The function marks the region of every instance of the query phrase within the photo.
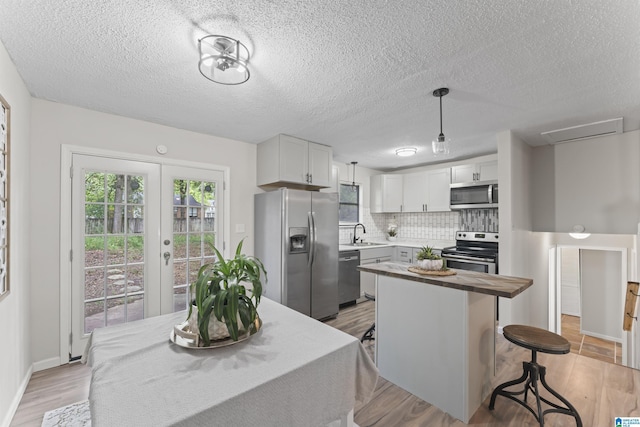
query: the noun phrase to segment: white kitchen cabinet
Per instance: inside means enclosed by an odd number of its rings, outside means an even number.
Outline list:
[[[414,249],[416,248],[401,246],[395,246],[395,255],[394,260],[395,262],[408,263],[410,264],[414,262],[415,259],[414,254]]]
[[[293,188],[315,189],[331,187],[332,183],[332,148],[288,135],[280,134],[258,145],[257,150],[257,185],[270,187],[289,186]]]
[[[339,194],[340,188],[339,171],[339,167],[335,165],[333,165],[331,169],[331,186],[320,190],[322,192],[338,192]]]
[[[428,184],[427,212],[445,212],[450,211],[450,192],[451,172],[451,168],[432,170],[427,172]]]
[[[385,247],[381,248],[360,249],[360,265],[363,265],[391,261],[394,255],[395,248],[391,247]],[[376,293],[375,288],[375,281],[376,275],[372,273],[360,272],[360,288],[363,295],[368,295],[374,298]]]
[[[377,175],[371,177],[371,203],[370,207],[372,213],[391,212],[435,212],[450,211],[449,200],[450,168],[439,169],[405,174]]]
[[[427,172],[417,172],[413,173],[403,174],[402,210],[402,212],[426,212],[429,199],[429,185]]]
[[[477,162],[461,165],[451,167],[451,183],[467,183],[481,181],[489,181],[498,179],[498,164],[496,159],[491,161],[487,161]]]
[[[402,212],[403,196],[403,175],[399,174],[385,174],[381,175],[374,175],[370,177],[370,209],[371,213],[398,212]]]

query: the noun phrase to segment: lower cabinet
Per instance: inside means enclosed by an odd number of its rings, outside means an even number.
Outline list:
[[[415,248],[402,246],[396,246],[395,249],[395,254],[394,261],[397,262],[407,263],[411,264],[414,260],[413,252]]]
[[[382,248],[360,249],[360,265],[363,265],[391,261],[393,257],[395,248],[391,247]],[[376,275],[372,273],[360,272],[360,287],[361,291],[365,297],[375,298],[375,279]]]

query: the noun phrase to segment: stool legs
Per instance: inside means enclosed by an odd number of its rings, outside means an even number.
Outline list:
[[[375,323],[373,323],[371,327],[364,333],[360,341],[363,342],[366,340],[374,340],[373,334],[375,330]]]
[[[542,427],[544,426],[544,416],[548,413],[560,413],[572,416],[576,419],[577,427],[582,427],[581,418],[573,405],[566,399],[548,385],[545,378],[546,368],[536,362],[536,351],[532,350],[532,362],[523,362],[523,373],[521,377],[515,380],[506,382],[498,386],[493,392],[490,401],[489,409],[494,410],[496,396],[501,395],[521,405],[531,412]],[[567,407],[563,407],[548,400],[540,396],[538,385],[538,379],[543,387],[564,404]],[[536,411],[527,403],[527,398],[529,390],[533,393],[536,399]],[[524,389],[517,391],[509,391],[504,389],[521,383],[525,383]],[[541,401],[552,407],[543,411]],[[524,393],[524,399],[520,399],[515,397]]]

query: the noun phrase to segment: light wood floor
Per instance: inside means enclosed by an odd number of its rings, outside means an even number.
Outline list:
[[[620,343],[593,337],[580,333],[580,317],[562,314],[561,319],[561,326],[562,336],[566,338],[571,344],[571,352],[592,358],[612,363],[622,364],[622,347]]]
[[[613,418],[619,416],[640,417],[640,371],[582,356],[574,353],[563,355],[539,354],[538,362],[547,367],[547,382],[572,402],[579,412],[585,427],[613,425]],[[372,400],[366,404],[356,407],[355,422],[362,427],[370,426],[383,427],[389,426],[436,427],[463,426],[463,423],[380,377]],[[90,369],[80,364],[72,364],[35,373],[30,381],[11,426],[40,426],[44,412],[88,398]],[[488,411],[488,397],[468,424],[476,426],[503,426],[516,427],[537,425],[532,415],[522,407],[504,398],[498,397],[494,411]],[[521,376],[522,361],[530,359],[530,352],[514,345],[500,337],[498,345],[497,358],[498,373],[493,385]],[[342,310],[337,318],[326,323],[359,338],[374,320],[374,303],[369,301]],[[573,418],[558,414],[551,414],[545,417],[545,426],[576,426]],[[368,351],[373,355],[374,342],[365,342]]]

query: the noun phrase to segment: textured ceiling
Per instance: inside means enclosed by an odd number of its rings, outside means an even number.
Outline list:
[[[544,144],[540,132],[623,116],[626,132],[640,127],[640,1],[578,0],[387,1],[355,0],[311,1],[176,0],[170,1],[2,0],[0,7],[0,36],[32,95],[36,97],[256,144],[280,132],[333,146],[335,159],[377,169],[394,169],[496,152],[496,133],[509,129],[532,146]],[[206,80],[198,71],[197,39],[207,34],[224,34],[241,40],[251,50],[251,79],[241,86],[222,86]],[[429,143],[439,132],[439,104],[432,91],[443,86],[451,89],[443,101],[443,133],[453,140],[452,151],[447,158],[433,158]],[[408,158],[395,157],[394,149],[404,146],[419,147],[418,155]]]

